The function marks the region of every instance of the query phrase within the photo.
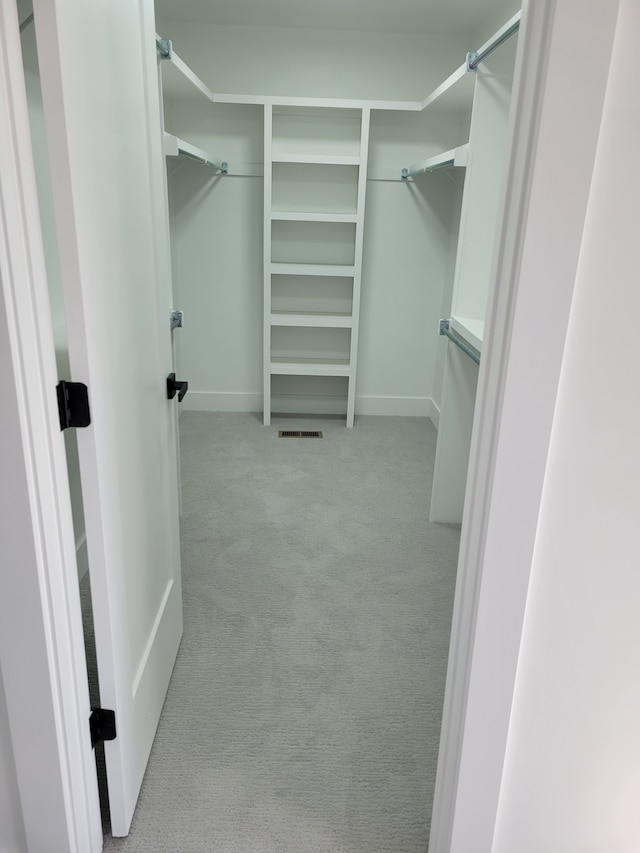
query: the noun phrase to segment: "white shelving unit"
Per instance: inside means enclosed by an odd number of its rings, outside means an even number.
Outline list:
[[[265,104],[264,275],[264,424],[270,424],[273,394],[273,377],[343,377],[346,381],[346,426],[354,426],[355,396],[364,217],[370,110],[314,105]],[[295,397],[291,395],[290,412],[298,412]]]
[[[472,72],[464,72],[475,81],[467,167],[465,180],[449,328],[463,341],[481,355],[485,333],[485,317],[491,278],[495,238],[506,158],[507,134],[517,41],[515,37],[504,43]],[[478,366],[452,342],[447,341],[444,378],[430,515],[431,522],[460,522],[462,518],[478,377]]]

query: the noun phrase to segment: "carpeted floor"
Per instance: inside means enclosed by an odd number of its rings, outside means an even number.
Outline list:
[[[346,431],[343,419],[275,419],[272,428],[263,427],[258,415],[184,413],[181,418],[183,498],[182,540],[185,632],[129,838],[106,840],[105,851],[281,853],[426,853],[437,755],[459,534],[458,528],[427,523],[436,433],[430,422],[422,419],[359,417],[354,430]],[[277,439],[277,429],[322,429],[324,439]]]

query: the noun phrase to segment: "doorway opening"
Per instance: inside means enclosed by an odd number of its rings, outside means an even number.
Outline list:
[[[450,226],[452,222],[459,214],[459,207],[462,195],[462,185],[460,181],[456,182],[449,177],[444,175],[433,178],[440,183],[432,183],[428,192],[416,186],[411,189],[413,203],[418,207],[430,207],[433,203],[433,195],[437,193],[442,202],[446,194],[448,183],[452,185],[455,198],[443,204],[444,213],[441,217],[441,227]],[[194,169],[198,167],[180,165],[180,169],[174,169],[170,171],[169,179],[170,187],[170,201],[177,205],[180,213],[184,213],[187,209],[192,221],[194,212],[194,195],[189,196],[195,186],[201,181],[201,177]],[[188,295],[182,283],[189,279],[180,268],[180,259],[184,260],[189,255],[184,252],[184,247],[192,237],[184,227],[184,219],[180,224],[182,231],[178,237],[174,229],[173,240],[180,239],[182,243],[177,252],[176,271],[175,281],[179,282],[178,290],[174,299],[175,305],[187,298],[193,298],[193,293]],[[383,114],[377,127],[379,134],[379,143],[381,147],[390,143],[393,136],[392,130],[394,125],[395,117]],[[178,364],[182,373],[182,365],[186,364],[189,357],[187,350],[187,342],[190,332],[188,324],[184,329],[176,332],[178,342]],[[259,111],[247,108],[244,112],[244,117],[236,118],[236,129],[245,122],[255,124],[255,119]],[[76,540],[79,544],[79,552],[83,548],[82,535],[83,524],[82,517],[82,504],[81,499],[78,512],[74,517],[79,535]],[[69,439],[68,452],[70,475],[70,481],[73,482],[75,460],[78,454],[73,445],[73,440]],[[61,343],[60,351],[61,357],[59,361],[61,375],[64,367],[68,367],[63,355],[65,345],[64,341],[65,335],[61,325],[60,339]],[[212,419],[206,417],[190,417],[192,413],[186,413],[184,417],[190,418],[194,423],[193,431],[196,435],[201,428],[197,423]],[[445,287],[438,295],[439,307],[451,299],[451,289],[447,292]],[[286,286],[282,281],[276,281],[275,286],[277,295],[287,299]],[[359,493],[353,496],[353,503],[358,502],[364,496],[364,503],[366,508],[366,489],[362,489]],[[381,443],[388,446],[393,446],[398,443],[396,438],[380,439]],[[292,388],[280,387],[280,396],[284,398],[292,392]],[[343,466],[349,459],[349,454],[345,451],[342,458],[338,450],[338,456]],[[200,188],[197,192],[197,197],[201,202],[205,203],[205,194]],[[52,311],[54,315],[54,326],[56,322],[55,310],[58,304],[52,295]],[[81,588],[83,583],[88,584],[88,578],[85,571],[80,578]],[[239,536],[234,539],[232,546],[239,547],[242,540]],[[187,314],[191,314],[195,318],[199,312],[196,307],[194,314],[193,304]],[[326,439],[331,433],[331,427],[322,428]],[[306,425],[310,428],[298,430],[302,432],[312,431],[311,427],[317,425],[312,422]],[[235,111],[229,106],[225,111],[230,118]],[[259,197],[254,185],[250,190],[254,197]],[[403,423],[401,428],[410,433],[411,427]],[[453,362],[452,371],[456,370],[455,360],[457,355],[451,355]],[[441,346],[440,351],[441,367],[443,367],[443,358],[448,357],[442,355],[443,351]],[[354,444],[354,437],[345,436],[345,440]],[[415,122],[414,131],[418,132],[420,128],[419,122]],[[54,272],[49,274],[54,281],[59,274]],[[295,482],[296,471],[288,473]],[[186,114],[190,110],[190,105],[183,106]],[[397,549],[402,550],[402,543],[396,542]],[[86,561],[80,558],[80,565],[86,565]],[[180,108],[173,105],[174,112],[178,112]],[[259,461],[256,460],[253,467],[259,467]],[[388,564],[393,565],[393,559],[389,557]],[[222,183],[217,184],[222,194]],[[28,34],[28,24],[23,33]],[[353,540],[357,541],[357,529]],[[449,275],[449,282],[453,283],[452,277]],[[209,198],[215,196],[215,193],[210,193]],[[47,162],[45,146],[45,153],[44,162]],[[251,183],[255,185],[259,182],[255,180]],[[319,396],[331,396],[330,393]],[[42,206],[46,207],[46,203],[41,202]],[[439,214],[437,212],[434,217],[438,218]],[[305,446],[304,452],[309,453]],[[191,532],[197,536],[197,531]],[[91,636],[88,630],[86,636]],[[455,255],[455,245],[454,250],[451,254]],[[360,432],[365,433],[364,427]],[[450,528],[443,527],[443,531]],[[36,152],[36,161],[39,159]],[[388,514],[393,515],[390,509]],[[43,231],[48,230],[43,226]],[[27,48],[27,56],[30,53]],[[251,177],[260,178],[257,175]],[[311,443],[299,443],[306,445]],[[362,581],[366,583],[364,576]],[[174,214],[177,208],[174,207]],[[454,406],[452,411],[456,411]],[[235,428],[240,429],[239,425]],[[213,200],[218,203],[217,199]],[[378,195],[382,195],[382,191]],[[253,223],[255,224],[255,217]]]

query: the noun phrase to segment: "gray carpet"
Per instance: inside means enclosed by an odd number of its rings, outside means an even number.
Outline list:
[[[129,838],[106,840],[105,850],[144,853],[223,851],[227,853],[274,852],[425,853],[427,846],[445,678],[459,529],[427,522],[436,433],[429,421],[421,419],[360,417],[353,432],[344,429],[344,420],[280,418],[264,429],[257,415],[184,413],[180,421],[184,504],[182,526],[185,632]],[[277,429],[323,429],[324,439],[277,439]]]

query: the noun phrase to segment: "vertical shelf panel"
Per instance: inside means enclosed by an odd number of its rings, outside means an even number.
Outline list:
[[[353,313],[354,321],[352,329],[350,356],[351,373],[348,392],[346,424],[348,429],[354,425],[356,377],[359,325],[364,227],[364,221],[368,159],[370,119],[370,110],[365,108],[362,112],[360,147],[360,163],[357,210],[353,296]]]
[[[271,328],[270,322],[271,306],[271,238],[272,180],[272,143],[273,109],[271,105],[265,105],[264,110],[264,237],[263,241],[264,263],[264,281],[263,348],[263,422],[265,426],[269,426],[271,421]]]

